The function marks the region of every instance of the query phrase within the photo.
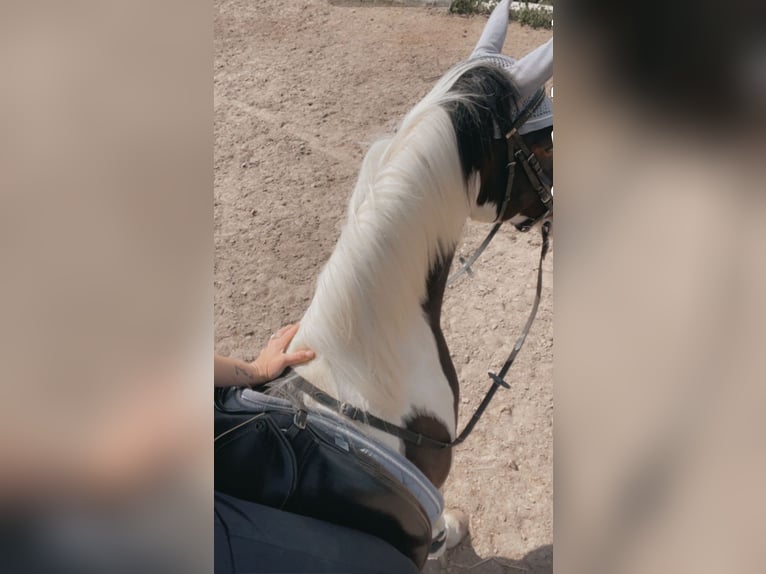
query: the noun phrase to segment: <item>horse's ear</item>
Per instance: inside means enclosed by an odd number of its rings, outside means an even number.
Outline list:
[[[553,37],[546,42],[535,49],[523,57],[512,65],[511,70],[515,83],[519,90],[522,99],[526,99],[532,95],[546,83],[553,76]]]
[[[473,58],[489,54],[501,54],[508,27],[509,19],[509,4],[510,0],[502,0],[493,11],[471,56]]]
[[[506,37],[509,21],[510,0],[502,0],[493,11],[484,28],[482,34],[471,55],[471,59],[487,56],[498,56],[507,63],[502,66],[510,71],[522,101],[530,97],[552,77],[553,71],[553,40],[551,39],[517,61],[512,58],[502,55],[502,49]]]

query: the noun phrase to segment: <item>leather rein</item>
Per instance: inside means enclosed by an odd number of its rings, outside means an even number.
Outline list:
[[[498,373],[487,372],[492,383],[480,404],[460,434],[450,442],[440,441],[398,426],[347,403],[339,401],[316,387],[293,371],[289,372],[283,380],[281,388],[289,387],[306,394],[318,403],[346,418],[368,425],[416,446],[436,449],[453,448],[466,440],[488,407],[499,387],[510,389],[510,384],[504,379],[525,341],[538,311],[542,290],[542,265],[549,248],[550,221],[543,221],[541,228],[542,242],[537,277],[536,293],[531,312],[521,334],[516,341],[507,359]],[[542,220],[551,212],[553,199],[551,190],[539,164],[518,133],[518,128],[524,124],[543,100],[545,94],[542,88],[524,109],[505,136],[508,141],[508,180],[505,197],[500,210],[501,219],[510,201],[516,165],[521,164],[547,211],[537,219],[528,219],[515,227],[520,231],[526,232],[538,221]],[[471,266],[486,248],[501,226],[502,219],[496,223],[480,246],[466,262],[461,259],[463,266],[448,279],[447,286],[465,272],[471,273]],[[294,424],[300,428],[305,428],[307,412],[301,408],[295,413]]]

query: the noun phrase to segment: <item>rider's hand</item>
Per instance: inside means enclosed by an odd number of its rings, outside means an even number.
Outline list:
[[[272,380],[278,376],[289,366],[306,362],[314,358],[315,354],[312,350],[303,350],[289,353],[285,352],[291,341],[299,328],[298,324],[284,326],[271,337],[254,362],[248,363],[236,359],[215,355],[214,368],[215,386],[221,387],[230,386],[250,386],[259,385]]]
[[[305,350],[287,353],[286,350],[299,328],[299,324],[293,324],[281,328],[272,336],[255,361],[250,364],[256,376],[260,382],[255,384],[267,382],[279,376],[287,367],[306,362],[314,358],[315,354],[312,350]]]

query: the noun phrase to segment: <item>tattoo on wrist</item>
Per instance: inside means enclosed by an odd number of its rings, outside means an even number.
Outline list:
[[[247,379],[248,381],[253,382],[255,379],[253,375],[249,372],[243,368],[238,365],[234,365],[235,370],[235,374],[243,377]]]

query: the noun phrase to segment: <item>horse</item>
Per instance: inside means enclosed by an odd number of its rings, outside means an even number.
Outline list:
[[[467,437],[519,349],[539,303],[541,267],[538,271],[538,295],[525,330],[476,414],[458,436],[459,381],[441,326],[442,305],[453,259],[467,219],[494,224],[485,245],[504,221],[525,232],[552,212],[552,115],[543,85],[552,73],[552,41],[547,42],[517,62],[500,54],[508,23],[508,0],[502,1],[493,12],[470,59],[451,68],[404,117],[395,133],[372,144],[363,160],[338,241],[318,277],[315,292],[288,350],[313,349],[316,359],[294,367],[272,384],[266,394],[250,390],[224,390],[216,402],[216,490],[227,495],[364,531],[389,542],[420,568],[430,552],[432,557],[457,544],[468,529],[463,516],[445,511],[439,491],[451,470],[453,448]],[[547,245],[544,223],[543,259]]]
[[[394,135],[375,142],[366,155],[348,205],[347,217],[334,250],[317,279],[316,290],[289,350],[314,349],[316,359],[293,368],[296,374],[336,405],[349,406],[365,416],[356,418],[362,431],[407,457],[438,489],[444,484],[452,463],[452,448],[433,448],[437,442],[448,446],[456,437],[460,389],[457,375],[440,323],[442,304],[449,272],[465,222],[469,219],[490,223],[509,221],[523,231],[550,213],[552,199],[541,196],[535,173],[552,182],[552,134],[550,128],[520,136],[517,132],[522,109],[518,90],[508,72],[490,61],[473,59],[453,67],[405,117]],[[455,546],[464,528],[448,518],[447,547]],[[400,428],[435,444],[417,445],[384,426]],[[537,169],[516,168],[516,159],[531,159]],[[327,407],[328,401],[312,401],[312,392],[305,393],[312,408]],[[364,424],[365,417],[384,421],[383,426]]]

